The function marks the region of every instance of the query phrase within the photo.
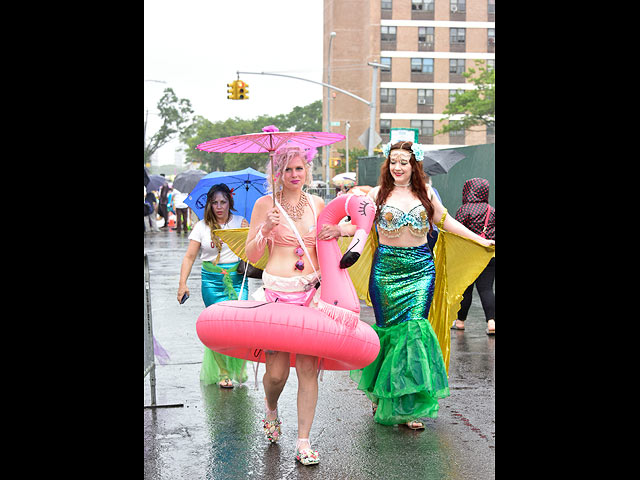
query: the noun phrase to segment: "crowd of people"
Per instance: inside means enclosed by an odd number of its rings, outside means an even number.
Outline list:
[[[384,425],[404,425],[413,430],[425,429],[423,419],[438,417],[438,400],[449,395],[448,377],[440,345],[427,316],[434,296],[435,272],[433,249],[439,229],[451,232],[485,246],[495,245],[495,209],[488,204],[489,185],[485,179],[471,179],[464,185],[462,206],[455,215],[449,214],[422,167],[424,152],[420,145],[407,141],[384,145],[385,160],[381,168],[378,185],[365,193],[377,206],[371,235],[378,235],[378,245],[374,255],[369,282],[369,290],[376,321],[372,327],[380,339],[380,351],[374,363],[349,373],[356,386],[371,400],[373,420]],[[193,225],[180,271],[177,301],[182,302],[189,295],[188,278],[198,254],[202,261],[201,291],[205,307],[224,300],[248,299],[249,289],[241,287],[243,277],[236,272],[240,259],[212,230],[248,227],[245,249],[248,260],[255,263],[267,249],[270,256],[262,274],[262,287],[253,294],[253,298],[317,308],[322,277],[316,249],[316,241],[354,235],[355,227],[348,222],[317,228],[318,216],[326,206],[323,199],[305,192],[303,187],[310,185],[313,157],[306,151],[297,147],[284,147],[276,151],[267,168],[268,194],[256,200],[250,220],[234,214],[234,202],[228,187],[223,184],[214,185],[208,193],[204,218]],[[312,448],[310,438],[318,396],[318,358],[297,353],[295,367],[298,383],[296,460],[305,465],[318,464],[320,453]],[[263,426],[265,438],[272,443],[279,441],[283,428],[278,412],[278,400],[289,378],[291,352],[267,351],[263,384],[265,396]],[[206,347],[200,377],[205,384],[218,383],[221,388],[229,388],[246,380],[246,361],[225,356]],[[485,312],[488,334],[495,335],[495,298],[493,292],[495,258],[467,290],[453,328],[463,330],[475,283]],[[168,223],[169,213],[184,209],[180,195],[163,188],[159,193],[156,210]]]
[[[198,220],[184,201],[188,197],[188,192],[181,192],[175,189],[167,182],[161,186],[159,190],[148,190],[145,185],[144,194],[145,211],[144,218],[144,232],[159,232],[163,230],[174,230],[175,228],[176,233],[188,232]],[[158,222],[163,222],[162,226],[158,228]]]

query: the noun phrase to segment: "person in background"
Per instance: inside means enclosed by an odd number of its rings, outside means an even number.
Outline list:
[[[495,209],[489,205],[489,181],[483,178],[472,178],[465,182],[462,192],[462,205],[458,210],[455,218],[470,230],[488,239],[495,241]],[[473,286],[475,285],[478,291],[487,324],[486,333],[490,335],[495,335],[495,295],[493,289],[495,277],[495,256],[490,261],[478,277],[464,292],[457,318],[452,326],[453,330],[464,330],[464,323],[467,317],[472,300]]]
[[[147,191],[145,186],[145,201],[152,205],[152,210],[149,215],[145,216],[145,228],[148,223],[151,232],[158,232],[160,231],[157,225],[156,214],[157,216],[157,200],[155,195],[153,191]]]
[[[176,232],[179,233],[187,231],[187,219],[189,210],[188,206],[184,201],[187,197],[189,193],[184,193],[177,191],[179,190],[174,189],[172,198],[173,200],[173,206],[175,210],[176,214]]]
[[[168,228],[169,219],[168,204],[168,199],[169,193],[171,189],[166,181],[162,186],[160,190],[159,203],[158,210],[158,214],[164,218],[164,225],[160,229]],[[164,177],[164,173],[160,175]]]
[[[231,192],[226,184],[216,184],[211,187],[207,194],[207,199],[204,211],[204,219],[197,223],[188,237],[190,241],[181,266],[177,299],[180,303],[184,295],[189,295],[187,280],[199,251],[202,259],[201,282],[202,296],[206,307],[224,300],[238,300],[243,277],[236,272],[240,260],[220,238],[215,235],[211,230],[248,227],[249,225],[244,217],[230,213],[235,209]],[[206,386],[218,382],[221,388],[233,388],[232,379],[242,384],[247,379],[245,360],[230,357],[213,351],[205,346],[200,378]],[[248,289],[244,288],[241,300],[248,300]],[[225,282],[225,277],[229,277],[232,282]]]

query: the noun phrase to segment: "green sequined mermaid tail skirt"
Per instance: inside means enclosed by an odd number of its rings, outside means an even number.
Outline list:
[[[237,263],[222,263],[214,266],[209,262],[203,262],[202,274],[202,284],[201,289],[204,302],[206,307],[218,302],[228,300],[237,300],[240,292],[243,277],[236,272]],[[206,385],[218,383],[227,377],[239,383],[244,383],[248,378],[246,370],[246,360],[227,356],[211,350],[205,346],[203,361],[200,374],[200,380]],[[242,300],[248,300],[248,286],[246,282],[242,294]],[[224,269],[226,273],[219,272]]]
[[[378,423],[389,425],[400,424],[423,417],[435,418],[439,409],[438,400],[449,395],[447,372],[438,340],[427,318],[432,298],[435,281],[435,269],[431,252],[426,244],[418,247],[391,247],[381,244],[375,254],[371,272],[369,289],[377,324],[373,327],[380,339],[381,348],[376,360],[365,368],[351,371],[351,377],[365,393],[371,401],[378,404],[375,419]]]

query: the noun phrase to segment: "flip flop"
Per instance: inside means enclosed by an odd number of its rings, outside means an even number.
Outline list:
[[[461,328],[457,327],[456,322],[455,320],[451,327],[451,329],[456,330],[462,330],[462,331],[466,329],[463,327]]]
[[[496,335],[495,334],[495,329],[493,330],[489,330],[488,327],[486,330],[486,334],[492,336]]]

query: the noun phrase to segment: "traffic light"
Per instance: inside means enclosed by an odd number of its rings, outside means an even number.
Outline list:
[[[240,99],[241,100],[250,98],[248,96],[248,84],[240,80],[236,80],[236,86],[237,90],[236,95],[236,99]]]
[[[226,97],[229,99],[234,99],[234,100],[238,99],[238,96],[237,81],[233,81],[232,83],[228,83],[226,87],[230,87],[227,91],[228,94],[230,94]]]

